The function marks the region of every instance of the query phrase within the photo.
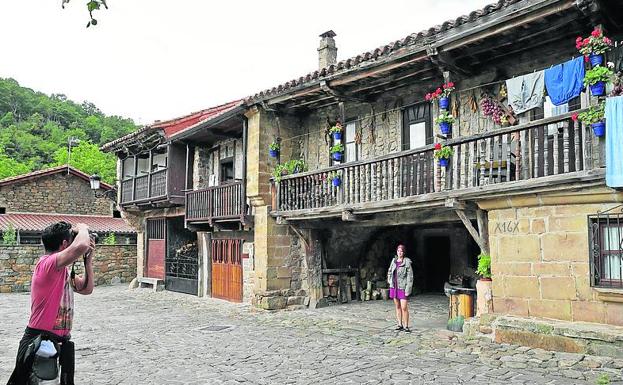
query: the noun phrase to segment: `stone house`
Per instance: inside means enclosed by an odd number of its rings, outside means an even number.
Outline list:
[[[135,231],[121,219],[110,200],[96,197],[90,186],[89,175],[73,167],[67,166],[60,166],[0,180],[0,235],[10,230],[15,233],[14,244],[9,245],[0,243],[0,291],[5,292],[29,290],[31,273],[37,260],[42,254],[41,233],[48,225],[60,221],[75,223],[81,222],[89,225],[92,231],[98,233],[101,242],[107,237],[114,244],[100,245],[95,262],[97,284],[108,283],[114,280],[129,281],[135,276],[136,240]],[[112,189],[110,185],[102,183],[100,188],[105,191]]]
[[[605,141],[572,117],[600,100],[585,91],[556,107],[548,95],[526,112],[516,113],[509,108],[507,81],[553,67],[578,56],[574,43],[577,36],[587,36],[598,25],[617,42],[622,39],[620,3],[594,0],[501,0],[492,5],[338,63],[334,32],[321,34],[318,70],[251,96],[234,108],[242,124],[242,185],[245,217],[238,226],[249,263],[243,267],[246,300],[269,309],[347,301],[360,294],[362,283],[383,284],[384,274],[397,243],[405,243],[416,267],[416,292],[440,292],[450,276],[467,288],[475,286],[477,255],[483,252],[492,254],[494,315],[623,325],[621,262],[619,208],[623,194],[605,185]],[[202,146],[223,153],[220,135],[225,131],[208,116],[178,142],[186,144],[186,191],[202,188],[201,176],[214,175],[214,163],[202,160]],[[443,113],[437,104],[424,100],[426,94],[451,81],[455,86],[448,110],[456,118],[450,134],[441,132],[434,119]],[[135,135],[159,138],[157,142],[141,139],[144,148],[177,147],[175,136],[166,132],[172,121],[154,124]],[[199,259],[214,261],[218,248],[207,247],[209,236],[227,228],[205,219]],[[202,221],[188,220],[189,207],[198,203],[194,190],[180,201],[175,215],[186,215],[186,227],[193,232]],[[453,149],[448,166],[441,166],[433,156],[437,142]],[[287,175],[272,178],[276,166],[292,160],[305,161]],[[620,48],[616,48],[605,58],[622,69]],[[344,147],[343,160],[334,160],[329,149],[339,143]],[[342,139],[335,140],[328,130],[338,122],[344,127]],[[267,149],[273,141],[281,145],[278,159],[271,158]],[[493,120],[484,105],[495,106],[505,118]],[[211,267],[206,262],[198,269],[208,285]],[[104,148],[120,152],[126,139]],[[339,187],[331,181],[339,175]]]

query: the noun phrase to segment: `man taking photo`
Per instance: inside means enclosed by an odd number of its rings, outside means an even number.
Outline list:
[[[40,361],[36,359],[43,341],[50,341],[61,349],[55,356],[52,348],[52,356],[59,361],[61,368],[61,385],[73,385],[74,365],[74,345],[69,341],[72,326],[74,302],[73,291],[85,295],[92,294],[94,283],[92,260],[95,244],[94,239],[90,237],[87,225],[81,223],[74,226],[66,222],[58,222],[49,226],[43,231],[42,238],[45,253],[36,264],[31,283],[31,313],[28,325],[19,345],[15,368],[7,385],[28,385],[38,380],[36,367]],[[74,275],[70,265],[84,257],[85,270],[83,275]]]

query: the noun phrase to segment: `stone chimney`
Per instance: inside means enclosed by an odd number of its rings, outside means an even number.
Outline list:
[[[321,69],[337,62],[337,49],[334,38],[337,35],[331,30],[330,30],[320,35],[321,36],[320,45],[318,49],[319,57],[319,69]]]

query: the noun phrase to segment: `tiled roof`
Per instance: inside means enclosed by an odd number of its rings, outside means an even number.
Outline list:
[[[117,145],[144,134],[161,130],[164,132],[164,137],[168,139],[172,136],[180,133],[201,123],[214,119],[231,110],[243,104],[243,100],[239,99],[225,104],[198,111],[185,116],[165,121],[161,121],[155,122],[150,125],[143,127],[136,131],[103,145],[101,149],[105,151],[113,148]]]
[[[87,181],[90,182],[90,176],[83,172],[71,166],[63,165],[47,169],[36,171],[29,173],[15,176],[7,178],[0,180],[0,186],[3,186],[25,181],[59,173],[66,173],[69,167],[69,173]],[[103,182],[100,183],[100,188],[104,190],[109,190],[113,187]]]
[[[101,216],[93,216],[62,214],[44,214],[22,213],[10,213],[6,214],[0,214],[0,231],[8,230],[9,222],[15,230],[37,232],[42,231],[49,225],[59,221],[64,221],[72,224],[83,223],[89,226],[90,230],[97,232],[132,233],[136,232],[133,228],[126,224],[124,219]]]
[[[481,9],[472,12],[468,15],[461,16],[455,19],[449,20],[441,24],[419,32],[411,34],[402,39],[394,41],[386,45],[339,62],[326,67],[277,86],[260,92],[247,99],[248,102],[278,95],[286,92],[292,89],[323,78],[339,74],[353,69],[361,64],[382,60],[388,57],[393,53],[404,48],[419,46],[439,34],[468,23],[475,22],[480,18],[525,0],[500,0],[496,3],[490,4]]]

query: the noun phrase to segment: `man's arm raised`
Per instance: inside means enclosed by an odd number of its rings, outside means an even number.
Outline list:
[[[77,234],[70,245],[56,255],[56,267],[61,268],[71,264],[80,258],[90,250],[91,250],[90,239],[87,225],[80,223],[74,226],[75,230],[77,230]]]

